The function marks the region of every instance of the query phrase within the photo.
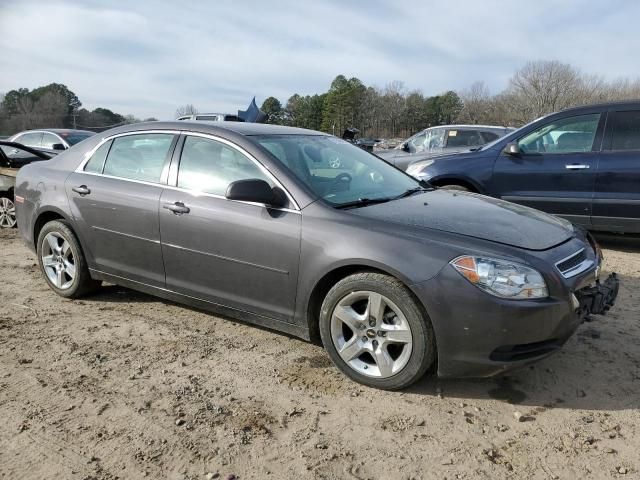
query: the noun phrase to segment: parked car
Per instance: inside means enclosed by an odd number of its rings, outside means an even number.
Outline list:
[[[19,143],[26,146],[51,151],[60,151],[65,150],[85,139],[95,135],[95,132],[85,130],[63,129],[40,129],[38,130],[29,130],[20,132],[10,137],[8,141]]]
[[[486,376],[537,360],[559,349],[588,313],[604,313],[616,300],[618,280],[613,276],[596,284],[602,260],[595,240],[566,221],[526,207],[479,195],[431,189],[389,164],[342,139],[309,130],[262,124],[238,123],[157,122],[124,126],[101,134],[47,162],[32,163],[19,170],[16,189],[17,218],[21,236],[35,253],[45,280],[55,293],[73,299],[93,291],[103,280],[310,339],[318,333],[332,361],[348,376],[368,386],[390,389],[405,388],[433,367],[442,376]],[[349,168],[339,172],[321,167],[323,156],[340,156]]]
[[[0,141],[0,228],[13,228],[16,224],[15,206],[14,199],[15,180],[19,168],[31,162],[46,160],[50,159],[55,153],[46,153],[42,151],[13,142],[4,141]]]
[[[589,229],[623,232],[640,232],[640,102],[620,102],[574,108],[544,117],[477,151],[423,161],[410,166],[409,173],[436,186],[477,192],[529,206],[560,216]]]
[[[238,116],[234,114],[216,113],[204,113],[200,114],[185,115],[178,117],[177,120],[182,121],[233,121],[237,122],[242,120],[238,118]]]
[[[448,125],[428,128],[419,132],[390,150],[375,153],[390,163],[405,171],[409,165],[414,162],[431,158],[438,155],[454,153],[478,148],[503,136],[514,130],[513,128],[494,126],[468,125]]]

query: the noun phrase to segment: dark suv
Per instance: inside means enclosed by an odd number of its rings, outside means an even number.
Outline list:
[[[439,187],[477,192],[529,206],[558,215],[590,229],[635,233],[640,232],[640,101],[603,104],[569,109],[539,119],[502,138],[475,151],[430,159],[412,164],[406,172]]]

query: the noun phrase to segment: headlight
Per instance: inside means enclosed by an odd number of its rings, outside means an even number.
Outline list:
[[[545,282],[541,274],[532,268],[503,260],[472,256],[461,256],[450,262],[452,266],[469,281],[486,292],[502,298],[517,299],[525,299],[544,298],[548,296],[548,290]]]
[[[428,179],[429,175],[425,172],[423,172],[423,169],[433,164],[435,160],[428,160],[423,162],[422,162],[411,165],[407,168],[406,173],[412,176],[419,178],[423,178]]]

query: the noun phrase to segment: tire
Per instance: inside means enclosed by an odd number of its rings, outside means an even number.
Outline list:
[[[0,228],[13,228],[16,226],[15,205],[13,199],[9,196],[4,194],[0,194]]]
[[[76,236],[67,223],[57,220],[46,223],[38,235],[37,246],[37,256],[39,265],[45,279],[53,291],[64,298],[79,298],[94,291],[101,285],[100,281],[93,280],[90,275],[83,252]]]
[[[435,335],[429,318],[407,287],[395,278],[380,273],[364,272],[351,275],[338,282],[327,294],[321,307],[319,325],[322,342],[332,361],[341,371],[356,382],[372,387],[388,390],[403,389],[420,379],[435,362],[436,354]]]
[[[450,184],[452,185],[445,185],[439,188],[446,190],[461,191],[467,192],[471,192],[472,191],[468,188],[460,185]]]

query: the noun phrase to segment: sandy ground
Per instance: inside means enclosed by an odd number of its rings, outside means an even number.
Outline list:
[[[0,230],[0,479],[222,478],[259,479],[339,479],[516,478],[521,479],[640,478],[640,240],[604,239],[607,269],[619,272],[623,281],[619,301],[608,317],[584,324],[560,353],[536,365],[500,378],[464,381],[426,378],[406,392],[392,393],[365,388],[346,379],[330,363],[322,348],[288,336],[227,320],[115,286],[106,286],[99,294],[80,301],[64,301],[48,289],[37,268],[34,257],[18,239],[16,231]]]

